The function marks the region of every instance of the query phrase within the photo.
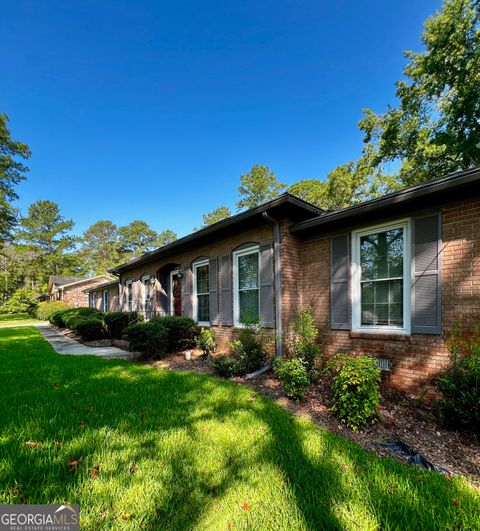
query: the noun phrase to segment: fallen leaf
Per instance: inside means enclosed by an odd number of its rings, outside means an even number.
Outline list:
[[[28,447],[35,448],[43,446],[41,442],[32,441],[28,441],[24,443],[26,444],[24,445],[30,446]]]
[[[79,463],[79,459],[75,458],[72,458],[69,462],[68,466],[69,468],[69,472],[73,473],[74,472],[77,470]]]
[[[121,515],[121,519],[124,520],[130,520],[132,516],[131,513],[123,513],[125,514]]]
[[[97,478],[99,471],[100,466],[99,465],[95,465],[92,470],[91,478],[93,479]]]
[[[55,446],[57,449],[62,447],[63,443],[63,441],[61,440],[56,440],[55,442]]]
[[[245,511],[249,511],[251,509],[251,505],[248,503],[244,503],[242,506],[243,510]]]
[[[132,463],[131,467],[130,468],[130,474],[133,475],[135,473],[136,469],[137,468],[135,463]]]
[[[344,472],[348,472],[350,469],[350,465],[346,463],[342,465],[342,469]]]
[[[16,496],[19,494],[19,488],[20,487],[16,486],[11,489],[11,493]]]
[[[83,429],[85,428],[85,423],[84,421],[80,421],[79,426],[82,430]]]
[[[451,501],[452,505],[459,505],[459,503],[458,499],[454,498],[453,497]]]

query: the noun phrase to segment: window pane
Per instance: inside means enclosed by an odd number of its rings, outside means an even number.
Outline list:
[[[253,290],[239,291],[239,321],[242,323],[251,323],[259,321],[259,297],[258,288]]]
[[[197,295],[197,320],[200,322],[209,322],[209,295]]]
[[[404,248],[403,227],[360,237],[361,280],[367,280],[382,279],[396,277],[403,277],[403,258]]]
[[[196,278],[197,286],[196,284],[197,293],[209,293],[209,265],[198,266],[195,270],[196,272]]]
[[[239,290],[246,289],[258,288],[258,253],[254,253],[247,255],[238,257],[238,266]]]
[[[386,281],[366,282],[361,282],[361,324],[365,326],[388,326],[403,327],[403,280],[384,280]]]

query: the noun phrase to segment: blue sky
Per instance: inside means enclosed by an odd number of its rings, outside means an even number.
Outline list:
[[[223,203],[234,207],[240,175],[256,163],[270,165],[280,180],[290,184],[305,178],[323,178],[334,167],[357,157],[361,148],[361,135],[357,127],[362,108],[369,107],[379,112],[394,102],[394,86],[405,64],[402,51],[421,48],[420,36],[424,19],[442,6],[440,0],[324,1],[281,0],[203,1],[44,0],[3,2],[0,19],[1,74],[0,79],[0,112],[8,113],[13,136],[29,144],[33,152],[28,179],[18,187],[22,210],[38,198],[57,201],[66,217],[75,219],[78,234],[98,219],[109,219],[120,225],[142,218],[158,230],[170,228],[182,236],[201,223],[202,215]]]

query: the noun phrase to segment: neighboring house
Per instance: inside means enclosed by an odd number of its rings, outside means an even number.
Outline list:
[[[84,306],[88,306],[88,299],[84,292],[85,288],[92,287],[112,278],[106,275],[100,275],[90,278],[84,278],[68,276],[50,276],[46,293],[43,298],[50,301],[59,300],[63,301],[76,307]]]
[[[214,327],[220,352],[225,350],[243,320],[256,319],[265,327],[275,331],[277,353],[281,352],[299,310],[311,305],[326,356],[341,352],[374,354],[385,369],[392,387],[417,394],[430,387],[435,377],[449,361],[445,340],[457,320],[469,332],[480,323],[480,168],[454,174],[347,208],[326,213],[288,194],[217,223],[112,269],[119,278],[119,305],[122,310],[138,310],[149,316],[170,314],[190,316],[200,325]]]
[[[120,310],[119,301],[119,280],[117,279],[104,283],[98,284],[93,287],[86,288],[83,291],[88,299],[88,305],[91,307],[96,308],[104,312],[111,312]]]

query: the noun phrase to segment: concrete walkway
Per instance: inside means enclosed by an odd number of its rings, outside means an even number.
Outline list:
[[[114,347],[91,347],[83,344],[71,338],[60,333],[51,326],[49,325],[39,324],[41,325],[35,325],[44,337],[53,347],[56,352],[60,354],[79,355],[93,355],[109,359],[130,359],[130,353],[124,350]]]

